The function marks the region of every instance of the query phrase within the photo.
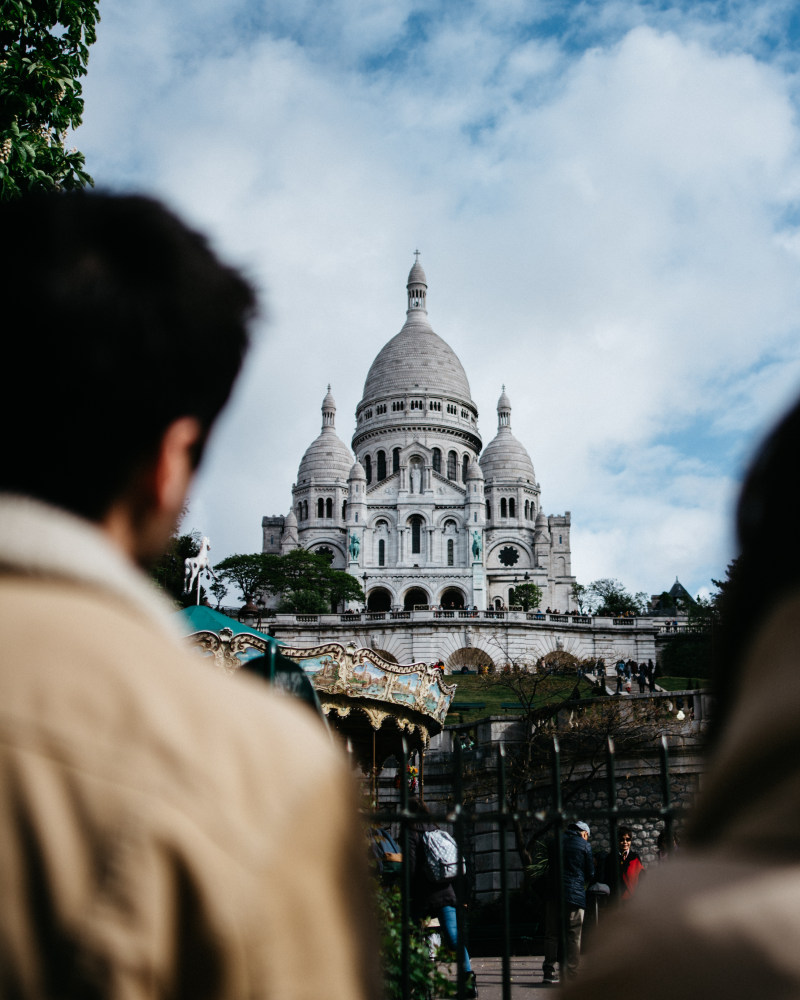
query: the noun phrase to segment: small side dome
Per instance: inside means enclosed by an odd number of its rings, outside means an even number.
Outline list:
[[[326,427],[305,452],[299,467],[297,481],[298,485],[310,480],[323,481],[347,480],[353,459],[352,453],[338,437],[332,428]]]
[[[361,480],[366,481],[366,473],[364,468],[360,461],[357,460],[352,466],[349,473],[348,480]]]
[[[497,405],[498,421],[498,431],[494,439],[486,446],[480,459],[480,465],[486,480],[507,483],[522,481],[534,484],[536,480],[532,461],[525,447],[516,439],[511,430],[511,404],[504,385]]]
[[[293,508],[291,508],[285,519],[284,524],[285,529],[296,528],[298,523],[295,513]]]
[[[468,467],[466,480],[469,482],[475,480],[484,481],[484,476],[482,470],[478,462],[472,459]]]
[[[307,449],[300,463],[297,481],[298,485],[312,480],[321,481],[347,480],[353,459],[352,453],[336,434],[335,427],[336,406],[329,385],[321,407],[322,413],[322,428],[320,434]]]

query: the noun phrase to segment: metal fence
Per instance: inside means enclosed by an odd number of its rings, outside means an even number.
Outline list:
[[[450,826],[462,855],[466,857],[466,830],[473,821],[494,826],[499,834],[500,894],[502,914],[502,1000],[511,999],[511,946],[512,930],[510,913],[509,862],[506,836],[515,818],[535,822],[540,835],[550,831],[555,845],[556,885],[560,887],[557,899],[560,956],[566,956],[568,910],[563,893],[563,832],[569,824],[581,819],[608,822],[612,851],[617,843],[620,818],[661,820],[668,849],[673,845],[676,818],[685,810],[673,802],[667,737],[662,735],[660,749],[661,806],[620,807],[616,771],[616,758],[613,740],[609,738],[606,759],[606,804],[600,807],[581,808],[580,816],[563,805],[561,756],[558,738],[554,736],[549,808],[512,813],[507,804],[506,755],[502,744],[497,748],[496,771],[496,809],[477,813],[465,802],[461,742],[454,741],[454,768],[452,806],[445,811],[432,809],[425,820]],[[399,770],[401,776],[399,809],[380,809],[372,813],[372,821],[383,826],[390,824],[399,825],[399,840],[403,858],[409,857],[410,827],[421,819],[419,814],[410,812],[408,784],[406,780],[409,756],[404,740]],[[401,865],[402,932],[401,953],[401,989],[404,1000],[411,997],[410,977],[411,875],[407,865]],[[463,964],[463,945],[467,942],[463,904],[457,907],[458,945],[456,950],[457,972],[457,998],[466,996],[466,976]],[[467,899],[466,875],[461,870],[457,879],[456,893],[460,904]],[[615,864],[613,892],[619,894],[619,866]],[[562,960],[561,971],[566,975],[565,964]]]

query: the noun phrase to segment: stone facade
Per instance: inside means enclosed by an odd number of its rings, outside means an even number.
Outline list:
[[[542,607],[566,611],[570,608],[571,584],[570,514],[545,515],[541,501],[541,490],[528,452],[512,433],[510,400],[504,389],[497,404],[498,432],[482,452],[477,411],[463,367],[450,346],[432,330],[427,314],[427,279],[417,259],[408,277],[406,323],[382,349],[371,365],[357,409],[351,453],[335,431],[336,405],[329,388],[322,404],[322,430],[301,459],[289,516],[263,518],[264,551],[289,551],[297,545],[329,556],[334,567],[347,570],[366,584],[368,610],[380,612],[426,606],[491,608],[509,605],[515,584],[536,583],[542,590]]]
[[[613,665],[619,658],[641,662],[656,658],[656,640],[659,624],[649,619],[617,619],[583,616],[490,611],[479,612],[418,610],[411,612],[374,612],[320,615],[279,614],[268,618],[251,620],[255,627],[269,630],[276,638],[302,646],[334,641],[365,646],[398,663],[443,662],[446,672],[460,672],[465,666],[469,671],[501,669],[508,664],[530,666],[542,657],[563,650],[581,660],[605,659],[608,670],[608,683],[614,688]]]

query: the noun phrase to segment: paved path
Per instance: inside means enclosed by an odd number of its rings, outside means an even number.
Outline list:
[[[511,957],[511,1000],[533,1000],[540,998],[549,997],[554,1000],[560,992],[552,987],[547,987],[542,984],[542,956]],[[477,980],[479,1000],[503,1000],[502,983],[502,957],[472,957],[471,961]]]

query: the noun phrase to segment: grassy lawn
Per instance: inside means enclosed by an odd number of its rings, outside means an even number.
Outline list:
[[[673,677],[669,676],[667,677],[656,677],[656,683],[666,690],[670,691],[695,689],[700,688],[709,688],[711,683],[709,679],[705,678],[699,678]]]
[[[452,674],[445,677],[446,683],[456,683],[457,689],[453,702],[482,702],[486,705],[483,709],[455,710],[451,709],[446,721],[450,723],[462,722],[471,722],[490,715],[514,714],[513,709],[504,710],[501,705],[516,702],[513,692],[504,686],[492,682],[491,678],[487,679],[477,675]],[[567,679],[562,677],[557,679],[558,689],[557,697],[559,701],[564,697],[565,687],[568,693],[574,686],[576,678]],[[582,697],[591,697],[595,692],[594,686],[583,680],[579,683]],[[536,699],[536,703],[545,703],[549,698],[545,693]]]

